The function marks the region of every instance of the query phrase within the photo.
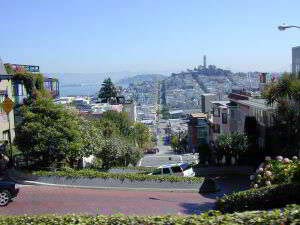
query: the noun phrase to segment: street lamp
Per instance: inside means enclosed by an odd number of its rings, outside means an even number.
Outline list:
[[[283,31],[290,28],[296,28],[300,29],[300,26],[296,26],[292,25],[287,26],[283,25],[284,26],[278,26],[278,29],[281,31]]]

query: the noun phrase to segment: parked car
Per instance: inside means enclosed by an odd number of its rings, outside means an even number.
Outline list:
[[[159,152],[159,149],[157,148],[149,148],[151,149],[146,149],[145,153],[148,154],[155,154]]]
[[[10,201],[18,195],[20,187],[18,184],[14,183],[15,182],[1,180],[0,183],[0,207],[6,206]]]
[[[187,177],[194,177],[195,175],[195,173],[191,165],[187,163],[181,163],[177,164],[170,164],[161,166],[157,168],[154,172],[149,174],[150,175],[173,175]]]

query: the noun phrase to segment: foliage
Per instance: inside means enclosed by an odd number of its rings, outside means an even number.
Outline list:
[[[216,205],[216,209],[222,211],[220,212],[227,213],[236,212],[250,210],[257,210],[277,208],[285,207],[288,204],[300,204],[300,184],[293,184],[291,183],[289,184],[273,185],[271,186],[243,191],[234,193],[229,195],[225,195],[225,196],[217,200]]]
[[[133,123],[128,116],[127,112],[108,111],[103,113],[103,117],[97,122],[102,129],[102,133],[104,137],[109,138],[119,136],[123,139],[129,143],[137,145],[140,149],[145,148],[150,146],[152,142],[151,138],[152,136],[148,127],[141,123]]]
[[[300,171],[300,162],[298,159],[290,160],[287,158],[283,159],[280,155],[277,160],[269,160],[269,157],[267,157],[268,161],[267,159],[262,166],[258,169],[257,168],[256,174],[251,176],[252,184],[253,187],[261,187],[273,184],[279,184],[295,182],[300,183],[300,179],[299,175]]]
[[[133,125],[133,123],[130,119],[127,113],[125,112],[110,111],[106,111],[105,113],[104,111],[102,118],[101,117],[100,123],[108,123],[114,127],[117,128],[117,131],[113,131],[113,133],[118,133],[124,137],[129,136],[130,134],[130,129]]]
[[[77,159],[85,155],[84,148],[87,143],[81,139],[84,132],[80,132],[80,125],[76,115],[59,105],[52,103],[54,102],[50,99],[41,98],[43,99],[38,99],[30,105],[25,105],[21,107],[21,111],[22,121],[16,129],[16,134],[15,143],[20,151],[22,151],[25,156],[29,158],[40,159],[40,165],[36,165],[39,166],[48,167],[55,163],[59,163],[65,161],[71,166],[75,163]]]
[[[180,145],[180,141],[178,136],[176,135],[172,135],[171,138],[171,145],[172,149],[177,150],[178,149]]]
[[[223,134],[218,137],[217,141],[217,145],[221,151],[225,154],[230,155],[237,155],[246,151],[248,146],[248,140],[246,135],[238,133],[235,133],[231,134]]]
[[[108,78],[103,81],[101,89],[100,89],[98,97],[102,99],[104,103],[105,102],[108,102],[114,98],[118,97],[117,96],[117,92],[116,88],[110,78]]]
[[[86,119],[80,117],[79,119],[78,117],[79,123],[79,130],[81,134],[82,144],[83,144],[82,149],[82,153],[84,153],[84,156],[88,156],[101,151],[102,150],[103,142],[103,136],[101,131],[99,127],[95,126],[93,122]]]
[[[276,109],[274,119],[273,136],[272,141],[274,141],[274,144],[271,143],[272,149],[271,153],[278,154],[284,154],[290,156],[297,153],[300,148],[300,106],[300,76],[296,76],[295,74],[286,74],[277,81],[279,82],[274,82],[268,85],[265,89],[263,95],[267,100],[269,105],[275,105]]]
[[[165,119],[169,119],[170,117],[169,109],[166,105],[162,105],[162,110],[161,108],[160,114],[162,114],[162,118]]]
[[[277,225],[286,225],[293,224],[295,225],[300,223],[300,206],[296,205],[290,205],[281,212],[280,210],[247,212],[221,215],[219,211],[209,211],[200,215],[181,216],[177,215],[149,216],[131,216],[119,214],[111,215],[98,215],[94,216],[90,215],[33,215],[7,216],[0,216],[0,225],[10,224],[19,225],[25,225],[29,224],[36,225],[40,224],[47,225],[51,225],[55,224],[66,225],[74,224],[81,225],[92,225],[96,224],[107,225],[133,225],[135,224],[144,225],[209,225],[215,224],[222,225],[264,225],[268,224]]]
[[[57,171],[53,172],[49,171],[37,171],[33,173],[34,175],[43,176],[53,176],[66,177],[77,178],[81,177],[92,178],[100,178],[107,179],[111,178],[112,179],[123,180],[127,179],[131,181],[146,181],[169,182],[180,182],[199,183],[203,181],[203,178],[199,177],[187,177],[171,176],[155,175],[151,175],[139,173],[115,173],[101,172],[94,170],[87,169],[79,170],[71,170],[73,169],[66,171]]]
[[[119,138],[115,137],[112,138],[104,140],[104,142],[101,151],[95,153],[96,158],[101,158],[103,162],[103,168],[106,169],[116,166],[126,166],[130,164],[134,164],[135,165],[142,156],[142,152],[138,149],[131,146],[123,140]]]
[[[152,142],[151,138],[152,136],[149,129],[145,124],[139,123],[135,123],[133,127],[133,136],[136,143],[139,148],[143,149],[150,146],[151,142]]]

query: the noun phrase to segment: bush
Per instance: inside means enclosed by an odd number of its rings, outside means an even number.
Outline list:
[[[88,169],[78,170],[74,170],[70,168],[66,172],[65,170],[61,171],[39,171],[33,172],[34,175],[41,176],[52,176],[67,177],[76,178],[80,177],[91,178],[100,178],[107,179],[111,178],[114,179],[123,180],[127,179],[133,181],[147,181],[170,182],[180,182],[199,183],[203,181],[203,177],[184,177],[172,176],[154,175],[150,175],[138,173],[113,173],[101,172],[94,170]]]
[[[300,206],[296,205],[292,205],[284,209],[282,213],[279,210],[267,211],[247,212],[230,214],[220,215],[220,213],[215,211],[210,211],[199,216],[195,215],[189,216],[172,216],[168,215],[164,216],[129,216],[117,214],[118,215],[100,215],[96,216],[86,215],[42,215],[30,216],[26,215],[18,216],[0,216],[0,225],[8,224],[21,225],[31,224],[35,225],[39,224],[48,225],[58,224],[63,225],[71,224],[84,225],[92,225],[94,224],[109,225],[113,224],[118,225],[133,225],[137,224],[142,225],[192,225],[206,225],[210,224],[227,225],[231,225],[235,224],[240,225],[244,224],[251,225],[263,225],[268,224],[277,225],[300,224]]]
[[[229,195],[225,195],[225,196],[217,200],[216,205],[216,209],[227,213],[239,211],[268,209],[277,208],[283,207],[288,204],[300,204],[300,184],[294,184],[290,184],[274,185],[272,186],[248,190],[234,193]]]

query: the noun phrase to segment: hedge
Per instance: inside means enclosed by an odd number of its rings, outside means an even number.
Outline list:
[[[211,225],[215,224],[222,225],[231,225],[235,224],[239,225],[243,224],[252,225],[263,225],[267,224],[278,225],[300,224],[300,205],[290,205],[281,212],[280,210],[266,211],[259,211],[238,213],[221,215],[218,211],[210,211],[200,215],[200,216],[195,215],[191,216],[178,216],[180,215],[173,216],[169,215],[163,216],[129,216],[117,214],[118,215],[100,215],[96,216],[86,215],[63,215],[61,216],[57,215],[15,216],[0,216],[0,225],[8,224],[21,225],[25,225],[29,224],[34,225],[40,224],[47,225],[59,224],[60,225],[74,224],[81,225],[123,225],[176,225]]]
[[[229,195],[225,195],[225,196],[217,200],[216,205],[216,209],[227,213],[244,211],[249,210],[259,210],[276,208],[280,208],[285,206],[288,204],[300,204],[300,184],[295,184],[291,183],[287,184],[275,185],[256,189],[252,189],[244,191],[234,193]]]
[[[195,183],[199,183],[203,181],[203,177],[186,177],[172,176],[154,175],[150,175],[138,173],[115,173],[101,172],[89,169],[78,170],[68,169],[69,170],[57,171],[37,171],[33,172],[33,175],[42,176],[55,176],[73,178],[97,178],[110,179],[108,178],[114,179],[123,180],[127,179],[131,181],[149,181],[170,182],[182,182]]]

